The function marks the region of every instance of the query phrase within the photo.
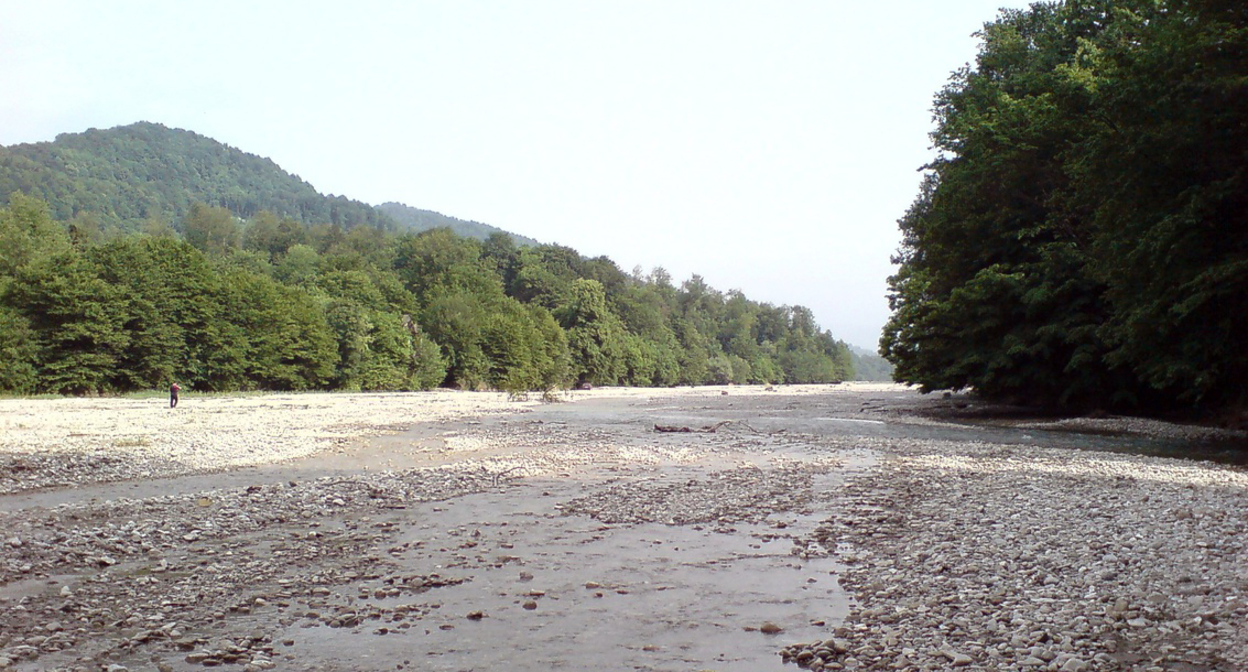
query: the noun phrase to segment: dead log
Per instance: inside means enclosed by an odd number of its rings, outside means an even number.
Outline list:
[[[700,428],[693,428],[685,426],[663,425],[655,424],[653,429],[657,432],[666,433],[714,433],[720,428],[732,422],[733,421],[722,421],[713,425],[707,425]]]

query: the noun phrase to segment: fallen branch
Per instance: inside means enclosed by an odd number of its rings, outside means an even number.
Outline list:
[[[698,428],[691,428],[686,426],[654,425],[654,431],[664,433],[714,433],[720,428],[732,422],[733,421],[722,421],[713,425],[709,425]]]
[[[493,486],[498,486],[502,477],[510,473],[524,468],[524,465],[519,465],[497,472],[490,472],[487,468],[483,468],[488,476],[490,476],[491,480]]]
[[[784,428],[768,432],[762,431],[755,428],[746,422],[738,420],[737,421],[730,420],[726,421],[722,421],[714,425],[709,425],[698,428],[693,428],[684,426],[662,425],[655,424],[653,429],[657,432],[668,433],[714,433],[719,429],[729,425],[740,426],[753,433],[763,435],[768,435],[781,434],[786,432]]]

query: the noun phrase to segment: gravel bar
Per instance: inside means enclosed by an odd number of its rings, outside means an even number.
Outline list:
[[[849,483],[836,513],[814,534],[817,540],[837,548],[847,569],[840,580],[856,599],[850,616],[824,639],[784,647],[783,658],[809,670],[1043,670],[1069,672],[1104,670],[1237,672],[1248,668],[1248,475],[1243,469],[1191,461],[1035,447],[935,441],[889,441],[877,446],[883,456],[875,469]]]

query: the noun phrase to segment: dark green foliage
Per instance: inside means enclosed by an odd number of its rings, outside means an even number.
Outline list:
[[[37,335],[27,318],[17,310],[5,305],[0,305],[0,390],[21,393],[29,393],[39,389],[38,368],[41,359],[36,340]]]
[[[41,257],[57,255],[68,251],[71,243],[65,227],[53,221],[46,205],[43,201],[16,192],[10,195],[10,207],[0,209],[0,278],[11,277],[21,268]]]
[[[142,122],[115,128],[58,135],[55,142],[0,147],[0,196],[19,191],[50,203],[55,219],[68,220],[81,213],[90,213],[104,223],[134,230],[149,217],[174,222],[186,216],[196,202],[227,209],[237,217],[248,219],[264,210],[307,224],[324,222],[348,229],[357,226],[394,227],[393,220],[367,204],[340,197],[322,196],[308,183],[288,173],[268,159],[249,154],[196,133]]]
[[[188,253],[184,244],[168,239],[126,238],[88,250],[87,254],[95,266],[98,279],[119,290],[125,299],[122,327],[129,337],[128,346],[121,355],[115,377],[109,384],[114,389],[145,389],[159,387],[187,369],[179,358],[185,344],[186,332],[183,326],[191,321],[193,296],[187,296],[185,264],[203,261],[201,256]]]
[[[348,298],[333,302],[327,309],[327,320],[336,337],[339,355],[332,384],[333,389],[373,391],[427,389],[440,384],[445,377],[446,369],[437,345],[425,337],[410,315],[370,309]]]
[[[534,247],[541,244],[536,240],[507,232],[493,226],[474,221],[468,221],[444,215],[437,212],[415,208],[397,202],[387,202],[375,207],[377,210],[389,217],[401,227],[415,233],[440,228],[448,228],[458,236],[484,241],[494,236],[501,236],[512,239],[513,245]]]
[[[595,385],[617,385],[625,381],[627,372],[625,331],[618,317],[607,308],[605,288],[596,280],[580,278],[574,281],[568,291],[567,303],[556,312],[556,317],[567,332],[569,348],[571,353],[573,374],[578,383],[589,383]]]
[[[423,303],[427,303],[439,294],[465,292],[485,297],[489,300],[499,300],[504,296],[501,280],[487,261],[482,259],[480,244],[474,240],[459,237],[448,229],[435,229],[416,235],[405,234],[398,239],[395,256],[394,267],[407,289]]]
[[[18,270],[7,289],[5,302],[25,317],[34,333],[39,354],[39,389],[65,394],[81,394],[115,389],[114,381],[121,375],[121,368],[130,340],[124,324],[130,303],[123,290],[100,279],[92,264],[72,250],[26,264]]]
[[[0,156],[0,181],[48,198],[53,204],[16,192],[0,212],[0,391],[94,394],[165,387],[174,381],[195,390],[410,390],[442,385],[523,393],[556,390],[581,381],[601,386],[830,381],[850,377],[848,349],[817,328],[808,310],[754,303],[739,292],[722,294],[695,276],[678,289],[664,271],[625,274],[605,256],[586,260],[571,248],[520,241],[495,230],[480,241],[444,228],[398,233],[341,197],[326,199],[270,163],[189,133],[143,124],[59,138],[57,142],[7,148]]]
[[[311,295],[299,288],[283,285],[268,277],[243,271],[231,271],[222,278],[224,289],[222,316],[241,335],[234,347],[242,351],[242,360],[246,365],[244,386],[267,390],[301,390],[323,388],[333,376],[336,357],[335,341],[324,312]]]
[[[295,245],[306,243],[306,229],[296,220],[289,218],[281,218],[266,210],[260,212],[248,222],[242,234],[242,245],[244,249],[261,252],[270,260],[279,258]]]
[[[477,297],[465,292],[440,292],[428,299],[428,304],[421,314],[420,324],[434,341],[440,345],[447,370],[445,380],[439,384],[466,389],[474,389],[485,384],[490,374],[490,364],[482,347],[483,332],[489,308]]]
[[[181,222],[181,231],[183,239],[192,246],[208,255],[222,255],[239,247],[240,227],[229,210],[221,207],[210,207],[196,201],[191,204],[190,210]]]
[[[882,338],[881,351],[896,365],[896,378],[931,389],[968,387],[990,397],[1078,407],[1165,408],[1243,403],[1248,361],[1240,336],[1248,326],[1248,117],[1248,16],[1241,4],[1215,1],[1101,1],[1039,3],[1024,11],[1008,11],[987,27],[976,67],[960,71],[936,100],[938,156],[914,205],[900,222],[904,237],[890,299],[894,312]]]
[[[530,338],[536,337],[536,350],[533,355],[537,384],[530,389],[549,391],[566,387],[571,376],[572,361],[565,331],[558,324],[550,312],[540,306],[530,305],[525,307],[529,314],[529,321],[534,333]]]
[[[568,377],[570,362],[566,336],[547,311],[539,306],[526,307],[513,299],[506,298],[494,306],[486,318],[482,331],[482,349],[490,364],[486,382],[491,387],[517,394],[530,390],[551,390],[564,386]]]
[[[507,294],[525,303],[534,303],[553,310],[565,304],[569,298],[573,281],[582,278],[582,258],[571,248],[555,245],[545,245],[521,250],[513,262],[514,272],[510,274],[512,281],[507,287]]]

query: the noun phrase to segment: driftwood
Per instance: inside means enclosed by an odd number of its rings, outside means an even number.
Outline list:
[[[724,426],[731,423],[733,421],[722,421],[713,425],[709,425],[698,428],[691,428],[686,426],[654,425],[654,431],[664,433],[714,433],[719,429]]]
[[[742,421],[725,420],[713,425],[707,425],[700,428],[693,428],[685,426],[664,425],[654,424],[654,431],[664,433],[715,433],[720,429],[726,426],[732,425],[742,427],[747,430],[756,434],[772,435],[785,433],[786,429],[780,429],[769,432],[763,432]]]

